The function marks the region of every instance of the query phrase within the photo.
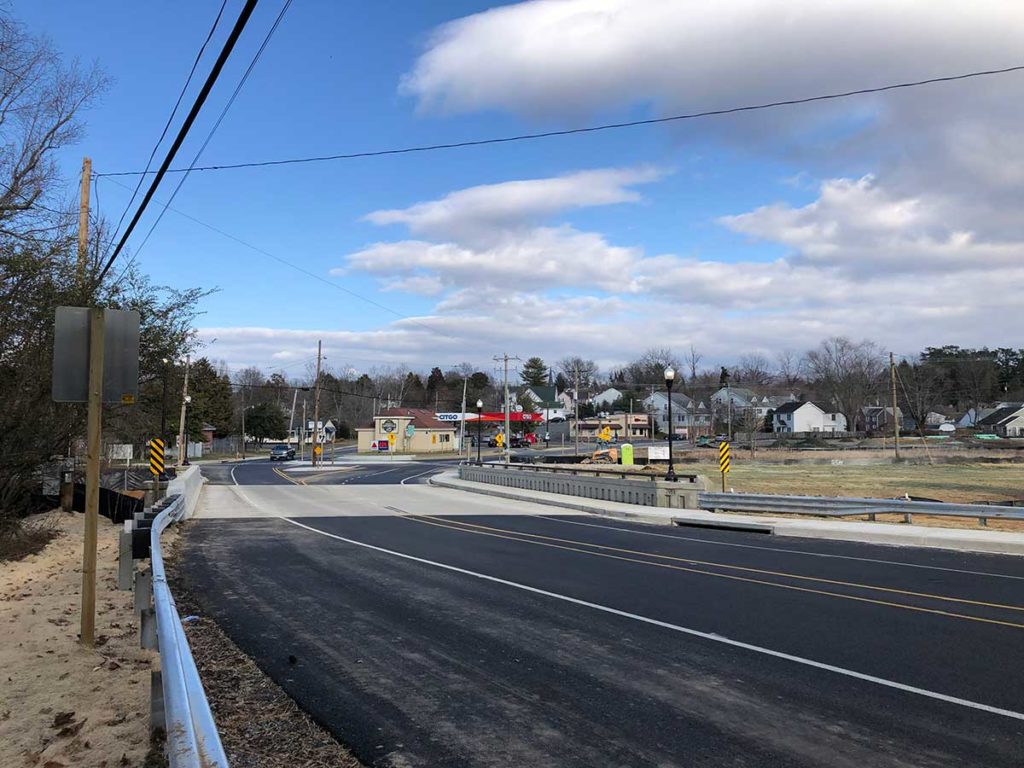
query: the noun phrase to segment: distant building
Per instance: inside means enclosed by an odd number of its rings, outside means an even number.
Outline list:
[[[866,406],[861,409],[865,432],[878,432],[882,431],[891,432],[893,428],[893,407],[873,406]],[[908,429],[915,428],[913,424],[906,424],[902,410],[897,406],[896,411],[896,417],[899,421],[901,429]]]
[[[611,427],[616,442],[628,442],[633,439],[651,438],[651,423],[650,416],[645,413],[628,414],[624,413],[618,413],[582,420],[578,425],[580,437],[584,439],[593,439],[598,432],[606,426]]]
[[[624,393],[615,388],[609,388],[590,398],[590,403],[598,407],[606,407],[619,400],[624,397]]]
[[[1010,438],[1019,437],[1024,437],[1024,407],[1016,405],[1000,407],[976,423],[975,428],[982,431],[990,431],[1002,437]]]
[[[414,454],[453,452],[457,450],[456,425],[438,420],[430,409],[414,408],[390,408],[374,418],[372,426],[357,429],[357,451],[362,452],[380,452],[384,444],[383,452]],[[388,440],[393,435],[393,441]]]
[[[847,428],[847,420],[843,414],[826,412],[814,403],[807,401],[795,401],[786,403],[775,409],[772,418],[773,433],[780,434],[811,433],[815,432],[828,433],[845,432]]]
[[[703,435],[711,435],[713,428],[711,411],[703,402],[697,401],[682,392],[673,392],[672,397],[672,423],[673,434],[690,438]],[[668,417],[668,397],[666,392],[655,392],[642,402],[646,411],[654,415],[654,425],[657,431],[668,434],[669,430]]]

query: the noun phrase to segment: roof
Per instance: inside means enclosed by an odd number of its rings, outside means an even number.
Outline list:
[[[542,402],[551,402],[556,400],[557,396],[557,390],[555,386],[549,386],[545,385],[539,386],[531,386],[524,387],[524,390],[529,390]]]
[[[818,407],[813,402],[807,401],[792,401],[780,405],[775,411],[775,415],[780,415],[794,412],[804,405],[811,405]]]
[[[1005,406],[997,409],[980,420],[976,421],[975,426],[995,426],[1009,420],[1018,415],[1024,415],[1024,408],[1017,406]]]
[[[434,412],[428,409],[416,408],[392,408],[381,411],[378,417],[412,417],[411,424],[417,428],[454,430],[456,428],[450,423],[441,421],[436,418]]]

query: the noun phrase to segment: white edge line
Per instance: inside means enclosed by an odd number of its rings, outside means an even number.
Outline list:
[[[400,485],[406,485],[407,481],[413,479],[424,476],[424,475],[440,471],[435,467],[415,475],[404,478],[400,481]]]
[[[1024,714],[932,691],[866,674],[732,639],[719,635],[688,628],[515,582],[350,539],[312,527],[278,514],[280,519],[299,527],[324,536],[386,554],[548,597],[688,635],[850,677],[882,686],[973,709],[1024,721]]]
[[[234,485],[238,486],[239,484],[235,476],[235,470],[238,465],[232,465],[230,472],[230,476],[234,484]]]
[[[960,569],[938,566],[827,553],[823,553],[772,547],[767,547],[682,536],[677,536],[649,531],[642,531],[614,526],[568,520],[541,514],[530,516],[555,522],[613,530],[641,535],[652,536],[683,541],[689,541],[712,545],[758,550],[769,552],[779,552],[825,558],[841,559],[947,572],[1024,581],[1024,576]],[[871,542],[844,542],[856,544],[860,543],[871,544]],[[1010,557],[1014,555],[1002,555]]]

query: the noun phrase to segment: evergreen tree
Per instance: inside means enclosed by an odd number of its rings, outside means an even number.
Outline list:
[[[438,390],[444,388],[446,383],[444,375],[439,367],[434,367],[431,371],[427,380],[426,387],[427,391],[433,394]]]
[[[548,376],[548,369],[542,358],[534,356],[528,359],[523,365],[521,372],[522,381],[529,386],[543,386],[547,384]]]

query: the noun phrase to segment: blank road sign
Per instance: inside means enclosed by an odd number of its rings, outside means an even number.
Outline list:
[[[53,400],[57,402],[88,402],[89,340],[89,309],[81,307],[58,307],[56,312],[52,390]],[[140,318],[139,312],[104,309],[103,402],[129,404],[134,403],[138,388]]]

